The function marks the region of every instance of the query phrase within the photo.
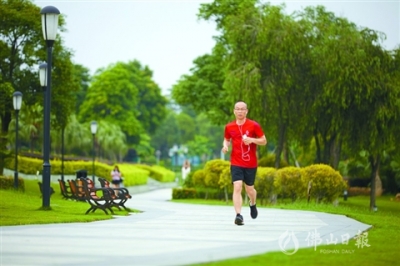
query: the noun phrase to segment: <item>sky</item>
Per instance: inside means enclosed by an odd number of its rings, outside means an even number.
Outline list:
[[[50,1],[34,0],[35,4],[41,8],[51,5],[57,8],[66,19],[66,33],[59,33],[65,41],[64,45],[74,52],[73,63],[86,66],[93,75],[97,69],[106,67],[117,62],[128,62],[137,59],[143,66],[147,65],[153,72],[153,79],[162,90],[163,95],[167,95],[172,87],[183,74],[190,74],[190,70],[193,66],[193,60],[200,56],[211,52],[215,42],[212,36],[218,36],[215,23],[197,19],[197,14],[201,3],[211,3],[211,0],[100,0],[54,0]],[[395,49],[400,43],[400,0],[391,0],[337,1],[322,0],[314,1],[288,0],[274,1],[267,1],[275,5],[286,3],[286,14],[301,10],[307,6],[323,5],[337,16],[344,17],[359,26],[366,27],[383,32],[388,36],[383,46],[389,50]]]

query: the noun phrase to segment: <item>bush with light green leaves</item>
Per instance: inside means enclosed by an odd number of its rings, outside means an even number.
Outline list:
[[[308,184],[310,180],[312,185],[311,190],[311,197],[314,197],[317,203],[322,202],[332,202],[338,198],[343,192],[346,187],[346,184],[339,172],[334,169],[328,165],[322,164],[316,164],[305,167],[303,170],[304,171],[303,180],[304,184]]]
[[[299,198],[300,198],[306,194],[306,189],[307,189],[302,177],[304,172],[301,168],[291,166],[283,168],[277,170],[274,182],[274,186],[277,192],[281,198],[290,198],[294,202]]]
[[[223,189],[221,188],[220,182],[221,176],[224,170],[229,169],[230,163],[227,161],[220,159],[214,159],[216,160],[211,160],[206,163],[204,168],[205,174],[205,183],[206,187],[211,188]]]
[[[258,167],[256,177],[255,183],[255,187],[257,191],[257,197],[259,201],[263,204],[265,202],[273,203],[276,201],[276,197],[277,193],[275,185],[274,187],[274,182],[276,174],[277,169],[270,167]]]

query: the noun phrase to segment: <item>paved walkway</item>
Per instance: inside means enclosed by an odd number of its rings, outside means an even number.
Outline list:
[[[283,251],[312,246],[314,242],[336,240],[339,244],[344,239],[355,236],[361,231],[367,230],[370,226],[340,215],[303,211],[295,211],[264,208],[259,208],[259,217],[252,221],[247,206],[243,211],[245,226],[234,226],[234,214],[232,206],[216,206],[194,205],[171,202],[172,188],[163,188],[133,195],[126,205],[144,212],[125,216],[116,216],[116,219],[87,223],[11,226],[0,227],[0,266],[15,265],[88,265],[148,265],[155,266],[184,265],[221,260],[260,254],[270,251]],[[324,247],[318,245],[315,252],[319,252]],[[348,250],[356,250],[357,246],[349,246]]]

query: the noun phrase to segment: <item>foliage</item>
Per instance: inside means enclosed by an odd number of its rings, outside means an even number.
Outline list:
[[[306,185],[303,181],[302,175],[305,174],[301,168],[293,167],[284,167],[286,168],[278,169],[276,172],[274,183],[274,187],[276,188],[276,191],[280,197],[285,198],[290,198],[293,203],[297,199],[304,195],[306,190]]]
[[[193,140],[188,142],[187,145],[189,153],[189,155],[200,155],[202,159],[203,162],[205,162],[210,154],[212,150],[212,147],[207,137],[198,135],[195,135]]]
[[[304,184],[308,184],[310,180],[312,182],[311,195],[316,198],[316,202],[326,201],[324,202],[332,202],[336,199],[343,194],[344,189],[346,188],[346,184],[343,179],[341,175],[331,167],[327,165],[321,164],[317,164],[315,165],[308,166],[303,169],[304,172],[303,179]]]
[[[15,189],[14,186],[14,177],[5,177],[0,175],[0,189],[7,189],[12,190],[10,189]],[[25,190],[25,186],[24,179],[19,177],[18,178],[18,190],[24,192]]]
[[[232,193],[233,191],[232,181],[230,167],[226,167],[222,170],[218,183],[220,188],[225,188],[227,193]]]
[[[205,113],[210,120],[215,124],[221,124],[225,117],[232,113],[230,108],[231,104],[226,97],[227,95],[226,91],[223,87],[224,75],[224,67],[222,57],[217,48],[216,47],[211,55],[204,55],[197,58],[193,62],[195,66],[191,70],[193,75],[183,75],[176,85],[173,86],[171,94],[173,99],[179,104],[184,105],[190,104],[197,113]]]
[[[147,184],[147,179],[149,175],[149,171],[141,169],[135,165],[129,164],[119,164],[119,168],[123,174],[125,186],[131,186],[138,185]],[[43,168],[43,161],[39,159],[19,156],[18,158],[19,162],[19,172],[29,174],[37,173],[41,173]],[[93,174],[92,170],[93,162],[89,161],[64,161],[64,174],[69,175],[76,175],[77,171],[83,170],[87,172],[87,175],[91,175]],[[111,180],[110,174],[113,166],[98,162],[95,162],[95,175],[106,179]],[[61,161],[57,159],[58,160],[50,160],[51,170],[52,174],[62,174]],[[14,159],[7,159],[6,162],[6,168],[13,169],[14,163]]]
[[[121,172],[123,176],[124,181],[123,182],[125,187],[130,186],[143,185],[147,184],[148,179],[149,175],[149,171],[140,168],[133,164],[119,164],[119,167]],[[108,180],[110,180],[110,173],[112,169],[111,165],[107,170],[108,170],[107,175]]]
[[[136,108],[139,100],[138,96],[139,92],[138,88],[132,83],[130,82],[132,74],[129,70],[126,69],[122,63],[111,65],[101,72],[97,72],[88,90],[85,100],[81,107],[78,120],[90,122],[92,120],[104,120],[119,125],[128,138],[134,136],[139,136],[139,134],[143,132],[143,128],[137,119],[138,111]]]
[[[371,192],[371,189],[366,187],[350,187],[347,189],[348,195],[349,196],[361,196],[359,195],[365,196],[369,196]]]
[[[206,187],[205,176],[206,178],[206,171],[203,169],[201,169],[194,172],[192,178],[193,185],[197,187],[204,188]]]
[[[255,183],[254,185],[257,191],[257,197],[258,199],[261,203],[266,202],[270,202],[274,203],[276,200],[277,195],[276,190],[276,186],[275,188],[274,182],[276,174],[277,169],[270,167],[258,167],[256,177]]]
[[[275,167],[276,154],[267,154],[258,160],[258,166],[261,167]],[[279,168],[283,168],[289,166],[287,162],[283,160],[279,162],[281,163],[280,164]]]
[[[225,170],[230,168],[230,163],[227,161],[219,159],[214,159],[216,160],[211,160],[206,163],[204,168],[205,174],[205,185],[209,188],[223,188],[220,181],[222,177],[222,173],[227,171]]]
[[[191,199],[196,198],[196,189],[192,188],[173,188],[172,193],[172,199]]]
[[[166,112],[165,108],[166,100],[161,94],[161,90],[152,79],[152,73],[148,67],[142,67],[138,60],[126,63],[118,62],[98,71],[93,79],[79,113],[80,121],[102,120],[119,125],[126,136],[128,145],[137,144],[142,140],[141,135],[153,133],[165,117]]]
[[[7,147],[8,141],[7,137],[9,125],[12,117],[11,113],[13,109],[12,102],[12,91],[22,91],[24,103],[28,106],[33,105],[41,99],[33,92],[41,91],[40,85],[37,78],[37,65],[45,59],[46,51],[42,34],[42,30],[40,16],[40,8],[30,1],[20,0],[5,1],[0,1],[0,16],[2,20],[0,27],[0,93],[1,97],[0,112],[1,123],[0,142],[0,170],[2,171],[4,167],[4,160],[8,155]],[[60,36],[59,42],[55,42],[54,49],[54,57],[67,51],[62,45],[62,40]],[[63,32],[65,23],[62,16],[59,19],[59,29]],[[59,58],[53,64],[60,66],[67,62],[63,58]],[[63,76],[68,79],[68,74]],[[71,66],[69,64],[66,69]],[[54,77],[57,78],[57,73]]]
[[[140,168],[145,170],[149,172],[148,176],[160,182],[171,182],[175,181],[175,174],[174,172],[163,167],[157,166],[152,166],[141,164],[135,164],[135,167]]]

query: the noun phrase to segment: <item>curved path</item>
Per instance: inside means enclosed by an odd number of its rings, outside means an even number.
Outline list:
[[[0,227],[0,266],[11,265],[107,265],[184,265],[260,254],[270,251],[282,251],[313,246],[318,253],[321,245],[333,240],[339,243],[370,228],[370,226],[340,215],[303,211],[295,211],[264,208],[259,208],[259,217],[252,221],[247,207],[243,209],[245,226],[235,226],[233,206],[212,206],[183,204],[170,202],[172,188],[164,188],[134,195],[126,206],[144,211],[139,214],[133,214],[127,217],[118,216],[111,220],[87,223],[11,226]]]

